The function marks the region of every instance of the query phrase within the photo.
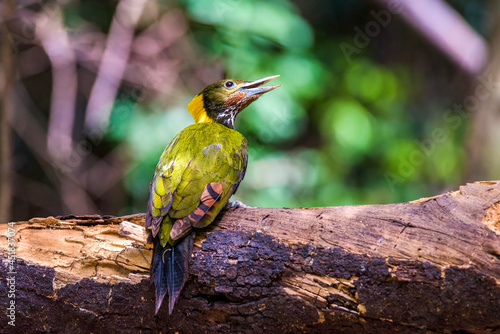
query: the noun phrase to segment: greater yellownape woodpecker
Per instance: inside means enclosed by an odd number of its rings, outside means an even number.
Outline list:
[[[155,314],[157,314],[167,291],[169,296],[169,314],[171,314],[175,303],[189,275],[188,266],[192,251],[195,232],[192,228],[201,228],[210,224],[236,191],[245,174],[248,155],[248,143],[242,134],[234,130],[235,117],[245,108],[263,94],[281,86],[261,86],[279,76],[271,76],[259,80],[249,81],[230,79],[218,81],[208,86],[189,103],[188,108],[196,123],[185,128],[171,141],[162,154],[156,168],[150,188],[150,194],[146,217],[146,228],[154,245],[150,271],[150,277],[155,286],[156,300]]]

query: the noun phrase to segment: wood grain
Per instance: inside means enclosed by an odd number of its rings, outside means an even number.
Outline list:
[[[144,244],[138,230],[128,223],[120,227],[122,221],[144,226],[144,214],[119,217],[93,215],[39,218],[15,223],[17,247],[16,302],[16,330],[31,332],[127,332],[198,333],[204,332],[257,333],[261,332],[360,333],[429,333],[456,332],[487,333],[500,331],[500,181],[467,184],[456,191],[407,203],[298,209],[232,209],[223,213],[212,226],[198,232],[190,268],[191,276],[171,317],[164,309],[154,318],[154,295],[148,276],[151,247]],[[0,225],[1,240],[0,249],[4,259],[0,272],[2,295],[6,296],[7,260],[7,225]],[[8,332],[7,324],[1,321],[2,331]]]

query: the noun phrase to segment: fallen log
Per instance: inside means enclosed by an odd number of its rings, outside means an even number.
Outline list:
[[[15,328],[15,332],[130,333],[146,332],[181,333],[292,333],[297,332],[320,333],[487,333],[500,331],[500,181],[468,184],[456,191],[407,203],[298,209],[232,209],[224,212],[214,224],[198,232],[190,268],[191,275],[170,317],[165,306],[154,317],[154,294],[148,275],[151,247],[143,242],[142,229],[133,229],[134,224],[144,225],[144,214],[120,217],[100,216],[77,216],[34,218],[28,221],[0,225],[2,264],[0,270],[2,304],[8,315],[0,323],[3,333]]]

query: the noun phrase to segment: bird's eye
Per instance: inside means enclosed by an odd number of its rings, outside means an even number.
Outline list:
[[[224,85],[226,88],[230,88],[234,86],[236,84],[232,81],[226,81]]]

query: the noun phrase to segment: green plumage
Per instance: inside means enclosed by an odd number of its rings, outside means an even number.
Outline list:
[[[155,286],[157,315],[164,298],[168,293],[170,315],[189,274],[189,262],[193,246],[194,233],[192,228],[201,228],[210,224],[236,191],[244,176],[247,164],[248,146],[246,139],[238,132],[234,130],[234,121],[239,112],[263,94],[280,86],[260,87],[277,76],[273,76],[250,82],[232,79],[218,81],[208,86],[199,94],[194,97],[188,108],[196,123],[182,130],[165,149],[158,163],[150,188],[150,195],[146,217],[146,225],[150,238],[154,245],[150,271],[151,279]]]
[[[170,231],[175,220],[185,218],[200,205],[200,199],[206,185],[212,182],[222,183],[223,193],[221,198],[214,206],[210,215],[205,215],[202,226],[209,225],[236,190],[244,175],[247,163],[247,140],[238,132],[217,123],[198,123],[190,126],[181,131],[166,148],[161,156],[152,181],[150,197],[150,208],[153,218],[163,217],[158,235],[163,247],[166,243],[175,244],[170,237]]]

